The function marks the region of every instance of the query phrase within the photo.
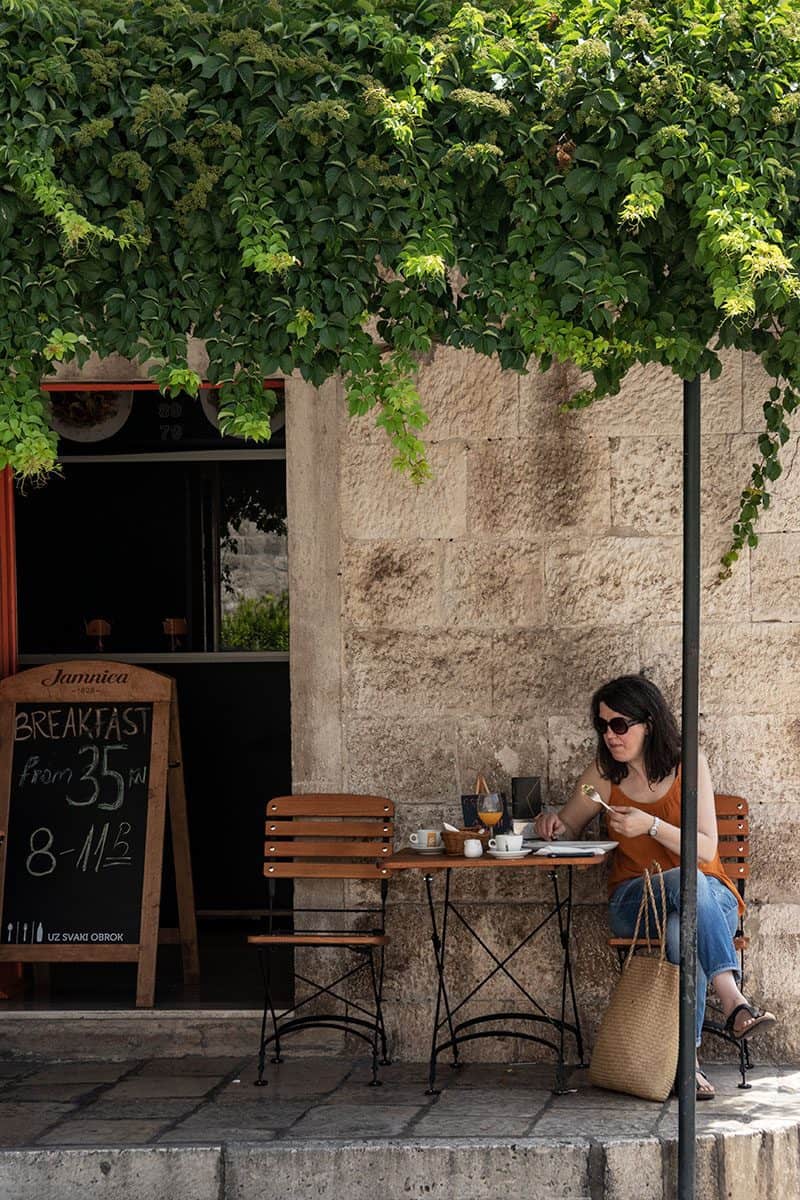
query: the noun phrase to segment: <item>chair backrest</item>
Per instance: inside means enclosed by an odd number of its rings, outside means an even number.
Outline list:
[[[715,794],[715,804],[718,833],[718,850],[723,867],[730,880],[735,883],[740,894],[744,897],[745,883],[749,876],[749,804],[743,797]]]
[[[389,871],[379,862],[392,854],[394,804],[387,799],[375,796],[327,793],[274,797],[266,806],[264,873],[266,877],[371,879],[386,879]]]

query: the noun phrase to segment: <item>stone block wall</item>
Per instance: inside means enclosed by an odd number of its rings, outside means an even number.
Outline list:
[[[541,775],[546,803],[560,805],[594,749],[587,707],[592,690],[609,676],[642,669],[679,704],[681,628],[681,383],[663,370],[632,371],[619,395],[577,415],[558,411],[577,381],[567,368],[520,378],[471,353],[439,349],[420,373],[421,393],[431,420],[426,432],[435,479],[418,490],[391,470],[389,444],[367,421],[348,422],[340,401],[337,434],[326,445],[339,444],[338,511],[326,526],[339,548],[338,599],[329,589],[326,624],[305,630],[325,651],[325,688],[337,677],[342,727],[307,754],[308,729],[295,731],[297,784],[321,779],[347,790],[385,794],[397,803],[397,844],[419,825],[459,817],[459,794],[472,789],[477,771],[508,792],[512,775]],[[701,703],[704,742],[716,789],[744,794],[752,804],[753,875],[749,888],[749,992],[779,1013],[780,1025],[762,1053],[799,1061],[800,971],[800,639],[800,467],[795,468],[796,444],[786,448],[786,470],[761,526],[762,544],[738,564],[729,582],[716,583],[717,568],[752,461],[768,382],[757,363],[731,351],[719,380],[703,383],[703,621]],[[421,875],[399,878],[391,891],[388,1013],[398,1052],[407,1059],[427,1057],[434,974]],[[582,1012],[590,1034],[614,977],[614,962],[606,946],[604,872],[592,869],[579,877],[576,919],[577,987]],[[546,881],[520,871],[457,879],[463,904],[482,932],[502,945],[535,916]],[[519,973],[553,1001],[556,995],[555,942],[533,952]],[[482,951],[465,943],[455,955],[463,984],[476,976]],[[294,589],[314,587],[312,554],[291,566]],[[499,975],[479,999],[491,1007],[514,989]],[[300,674],[307,647],[294,643],[293,676]],[[476,1042],[471,1058],[498,1054]],[[511,1049],[522,1058],[536,1052],[524,1043]],[[328,751],[337,764],[333,771],[322,765]]]

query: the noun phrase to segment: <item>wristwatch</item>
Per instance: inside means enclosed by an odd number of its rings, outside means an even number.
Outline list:
[[[652,824],[649,830],[649,836],[655,838],[657,834],[658,829],[660,825],[660,818],[656,816],[653,820]]]

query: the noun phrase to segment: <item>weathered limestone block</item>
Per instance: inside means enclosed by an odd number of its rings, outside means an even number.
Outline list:
[[[717,352],[723,368],[719,377],[713,381],[707,374],[701,380],[701,402],[703,430],[708,433],[727,433],[743,429],[742,416],[744,381],[744,353],[731,347]]]
[[[741,434],[726,436],[716,435],[703,438],[701,466],[701,508],[705,527],[709,532],[716,527],[717,531],[727,533],[738,516],[741,492],[750,480],[751,469],[757,450],[750,434]]]
[[[722,1174],[715,1135],[711,1134],[697,1135],[695,1145],[696,1160],[695,1167],[695,1195],[704,1200],[727,1200],[733,1194],[723,1189]],[[677,1192],[678,1168],[677,1110],[674,1114],[675,1125],[674,1138],[662,1142],[664,1189],[664,1200],[680,1200]],[[761,1200],[753,1194],[751,1178],[748,1200]],[[663,1139],[662,1130],[664,1122],[658,1127]]]
[[[797,622],[800,618],[800,533],[768,533],[761,536],[757,550],[751,555],[752,611],[753,620],[762,621]]]
[[[544,783],[547,770],[547,734],[545,722],[541,719],[477,717],[458,719],[456,729],[456,748],[459,783],[458,793],[472,793],[477,775],[484,774],[490,786],[506,794],[509,806],[511,802],[511,779],[515,776],[539,776]],[[495,696],[496,708],[503,708],[502,696]],[[508,708],[514,707],[514,697],[509,697]]]
[[[545,624],[544,547],[532,541],[474,542],[462,540],[445,544],[442,603],[445,623],[452,627],[499,628],[519,626],[531,627]]]
[[[619,394],[598,401],[582,414],[586,426],[602,430],[608,436],[640,435],[644,429],[650,434],[679,434],[682,426],[683,383],[666,368],[655,366],[645,367],[637,364],[632,367],[622,382]]]
[[[600,431],[609,436],[641,435],[643,430],[655,435],[679,435],[682,427],[683,382],[667,368],[652,365],[644,366],[636,364],[626,375],[619,394],[599,401],[580,413],[580,422],[586,430]],[[740,351],[721,351],[723,370],[718,380],[702,379],[702,408],[704,429],[708,432],[735,432],[742,428],[742,368]],[[573,375],[568,384],[570,394],[586,383],[585,379],[579,380],[573,367]]]
[[[707,716],[770,712],[777,715],[792,714],[800,708],[800,640],[792,626],[743,624],[722,626],[707,624],[701,631],[701,709]],[[641,633],[642,660],[649,674],[678,706],[680,698],[681,634],[680,628],[651,626]]]
[[[558,614],[559,625],[634,625],[652,620],[679,621],[681,612],[681,548],[677,538],[574,538],[566,544],[551,546],[546,556],[547,601],[549,613]]]
[[[416,901],[390,905],[387,911],[387,931],[391,939],[391,953],[387,954],[384,992],[388,1001],[414,1001],[420,1004],[420,1011],[427,1014],[429,1002],[436,998],[437,976],[431,937],[430,917],[421,874],[414,873],[417,883]],[[454,955],[464,955],[467,945],[467,935],[459,923],[454,923],[450,945]],[[438,893],[438,886],[435,881],[434,886]]]
[[[678,534],[681,528],[682,514],[682,443],[679,436],[642,436],[641,429],[636,436],[611,438],[610,445],[611,479],[611,522],[616,531],[624,530],[652,536]]]
[[[726,623],[735,623],[750,611],[750,572],[754,554],[748,550],[742,552],[729,578],[720,579],[721,561],[722,555],[729,549],[732,539],[732,526],[709,531],[704,524],[701,533],[702,578],[701,583],[701,622]]]
[[[780,801],[786,797],[786,788],[792,796],[798,793],[797,775],[800,764],[800,719],[792,716],[752,715],[738,715],[722,716],[715,713],[703,722],[703,747],[708,757],[715,789],[733,794],[740,794],[752,803]]]
[[[757,527],[758,534],[796,532],[800,527],[800,465],[798,461],[798,450],[797,431],[800,427],[800,408],[792,416],[791,421],[795,432],[793,437],[781,451],[780,460],[784,472],[776,481],[769,483],[768,488],[771,499],[769,508],[761,514]],[[755,435],[751,435],[753,439],[751,460],[756,462],[758,454]]]
[[[587,692],[581,716],[552,716],[548,720],[549,760],[549,804],[560,805],[568,799],[578,777],[593,759],[596,751],[597,738],[590,724],[589,707],[591,693]]]
[[[393,634],[351,631],[345,642],[346,691],[350,706],[389,713],[427,712],[438,715],[444,710],[475,714],[488,711],[489,703],[487,680],[491,678],[492,640],[490,636],[462,633],[407,634],[401,639]]]
[[[619,972],[617,954],[606,944],[610,933],[608,922],[604,867],[588,868],[584,874],[592,878],[597,888],[603,887],[603,896],[596,904],[575,904],[572,916],[573,968],[579,1011],[586,1026],[584,1033],[592,1045],[594,1032],[605,1009]]]
[[[434,477],[419,488],[393,468],[390,444],[351,443],[342,467],[342,525],[345,536],[352,538],[388,538],[407,539],[460,537],[466,533],[466,452],[463,443],[452,442],[430,445],[428,457]]]
[[[493,645],[495,704],[502,698],[502,707],[507,713],[512,706],[521,714],[548,715],[583,709],[595,688],[603,681],[617,675],[637,670],[639,666],[638,634],[630,628],[618,628],[513,632],[497,634]]]
[[[410,819],[419,823],[418,805],[440,803],[443,798],[454,798],[457,793],[456,744],[454,723],[445,719],[417,719],[411,711],[403,716],[386,716],[378,709],[372,713],[353,713],[345,725],[347,787],[354,792],[388,796],[403,813],[410,803],[415,807]]]
[[[279,1142],[269,1146],[267,1153],[260,1147],[237,1142],[226,1149],[226,1194],[236,1200],[317,1200],[321,1197],[347,1196],[349,1200],[400,1200],[453,1200],[454,1196],[466,1200],[526,1200],[533,1195],[530,1182],[535,1179],[535,1200],[583,1200],[590,1195],[587,1170],[588,1142],[523,1142],[487,1138],[453,1145],[453,1137],[420,1142],[410,1147],[400,1139],[385,1138],[337,1143],[321,1141],[306,1143]]]
[[[451,347],[438,346],[433,353],[432,361],[421,366],[416,380],[424,409],[431,420],[421,434],[427,443],[453,438],[488,437],[516,437],[518,431],[519,377],[515,372],[503,370],[495,357],[491,359],[470,350],[457,350]]]
[[[611,1142],[604,1146],[603,1200],[659,1200],[663,1200],[662,1157],[661,1143],[658,1139],[626,1138]]]
[[[611,439],[612,500],[612,522],[615,529],[650,534],[680,534],[682,526],[682,441],[680,436],[644,437],[639,430],[638,435]],[[720,435],[705,435],[701,447],[701,510],[705,533],[727,532],[736,518],[741,491],[747,485],[755,452],[752,435]]]
[[[798,871],[797,848],[800,837],[800,788],[796,786],[785,791],[794,798],[785,801],[751,805],[750,815],[751,873],[746,892],[748,903],[800,905],[800,871]]]
[[[121,1200],[125,1197],[168,1196],[175,1200],[218,1200],[224,1185],[224,1171],[221,1146],[102,1146],[90,1149],[44,1145],[37,1148],[17,1150],[4,1154],[0,1164],[0,1195],[17,1200],[78,1200],[88,1194],[104,1195],[109,1200]]]
[[[519,418],[519,435],[539,437],[543,431],[554,432],[568,440],[590,423],[588,415],[582,411],[561,412],[561,407],[581,388],[592,385],[591,376],[582,374],[572,363],[556,363],[547,371],[543,373],[538,370],[536,360],[531,359],[528,374],[519,378],[520,413]]]
[[[473,537],[487,539],[530,536],[539,533],[551,534],[557,529],[595,530],[607,527],[610,517],[610,476],[607,438],[576,433],[563,437],[546,432],[537,437],[499,440],[472,444],[468,452],[468,531]]]
[[[800,1193],[800,1178],[798,1174],[798,1126],[762,1131],[760,1120],[751,1134],[721,1131],[718,1135],[718,1153],[721,1174],[725,1189],[722,1193],[728,1200],[794,1200]]]
[[[800,904],[776,903],[750,907],[746,928],[751,938],[748,960],[751,977],[756,987],[759,1001],[772,1010],[780,1009],[785,1001],[800,1001]],[[761,1048],[763,1039],[759,1036],[759,1053],[764,1053]],[[795,1042],[799,1041],[796,1029],[793,1035]]]
[[[440,626],[442,622],[440,591],[442,545],[439,541],[421,540],[412,542],[376,541],[350,541],[344,548],[342,565],[342,591],[345,609],[345,620],[357,626],[396,629],[414,629],[424,626]]]

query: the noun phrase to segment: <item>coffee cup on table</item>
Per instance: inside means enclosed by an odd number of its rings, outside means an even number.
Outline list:
[[[480,857],[483,853],[483,848],[480,840],[476,838],[465,839],[463,850],[464,857],[473,858]]]
[[[517,851],[522,849],[523,843],[523,838],[521,834],[499,834],[495,837],[490,839],[488,844],[490,849],[495,849],[501,852]]]
[[[437,849],[441,847],[442,843],[441,834],[439,830],[435,829],[419,829],[410,835],[409,840],[412,845],[419,849]]]

